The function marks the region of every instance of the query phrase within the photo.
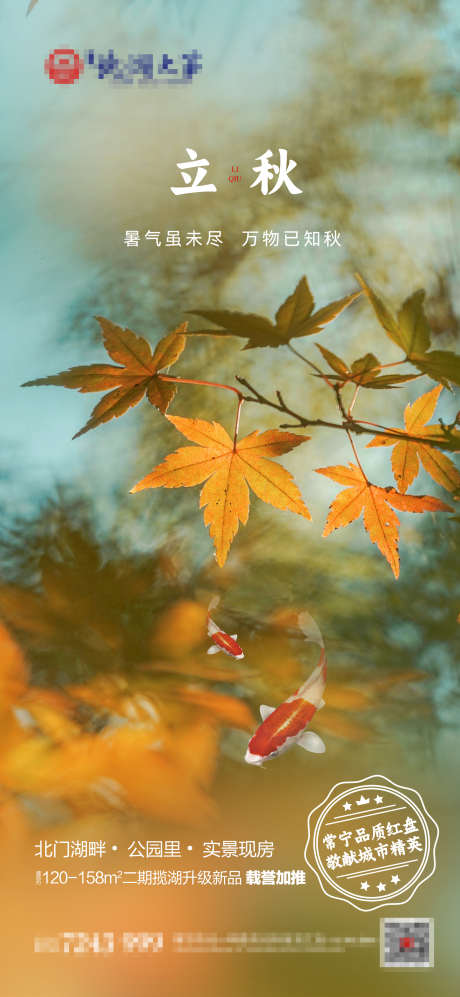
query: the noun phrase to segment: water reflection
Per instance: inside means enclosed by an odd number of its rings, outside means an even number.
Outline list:
[[[40,819],[44,805],[48,820],[66,813],[131,812],[187,823],[210,819],[226,763],[234,766],[234,783],[246,784],[242,761],[249,734],[256,728],[259,703],[278,704],[305,680],[316,660],[296,621],[306,605],[323,628],[330,664],[325,708],[314,718],[333,762],[354,745],[396,745],[433,758],[438,732],[449,728],[458,715],[458,681],[453,654],[456,634],[456,561],[450,527],[429,527],[425,532],[423,550],[412,555],[397,589],[370,554],[353,557],[343,549],[337,560],[313,545],[308,554],[309,570],[299,563],[296,538],[284,530],[278,556],[267,557],[256,526],[254,547],[249,533],[239,544],[245,579],[231,567],[220,572],[207,561],[192,574],[179,549],[158,547],[147,554],[125,554],[115,538],[95,529],[87,502],[63,492],[32,519],[13,522],[2,538],[5,572],[0,590],[2,718],[0,779],[9,813],[11,794],[20,808]],[[207,605],[216,586],[220,586],[219,623],[227,632],[238,632],[246,653],[243,661],[207,657]],[[441,604],[435,595],[441,580],[450,580]],[[302,761],[282,762],[294,773]],[[415,577],[420,597],[413,598]]]

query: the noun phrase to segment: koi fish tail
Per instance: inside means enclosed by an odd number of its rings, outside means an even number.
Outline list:
[[[219,629],[210,616],[208,616],[207,629],[208,636],[211,636],[219,632]]]
[[[298,615],[298,624],[305,637],[306,641],[318,644],[322,648],[324,648],[324,641],[320,630],[316,622],[307,610],[306,610]]]
[[[326,686],[327,670],[327,661],[324,648],[322,648],[318,664],[304,684],[300,688],[295,695],[305,699],[319,709],[324,705],[323,698],[323,694]]]
[[[216,595],[212,597],[208,606],[207,627],[207,631],[209,636],[219,632],[219,628],[217,626],[211,618],[210,613],[218,605],[220,601],[220,596]]]
[[[217,626],[211,618],[210,614],[212,610],[216,608],[220,601],[220,597],[216,595],[211,598],[208,606],[207,621],[207,631],[209,636],[210,636],[220,631]]]
[[[327,660],[324,648],[322,648],[318,665],[318,667],[321,671],[321,676],[325,684],[326,683],[327,677]]]

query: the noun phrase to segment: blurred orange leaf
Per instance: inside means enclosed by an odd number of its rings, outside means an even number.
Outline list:
[[[0,710],[3,712],[16,702],[25,692],[27,685],[27,667],[21,650],[5,626],[0,620]]]
[[[429,677],[425,672],[411,670],[388,675],[380,679],[375,680],[372,684],[372,688],[374,692],[379,694],[399,684],[403,684],[406,685],[415,682],[427,680]]]
[[[108,775],[120,783],[123,788],[127,802],[141,812],[166,819],[198,824],[215,811],[212,802],[202,790],[195,772],[196,763],[185,752],[180,759],[174,757],[174,746],[167,745],[163,752],[160,745],[156,746],[151,732],[142,729],[120,728],[105,739],[109,752]],[[217,748],[216,743],[212,746],[208,743],[209,756],[206,761],[207,767],[215,757]],[[137,773],[142,773],[142,778],[132,777]]]
[[[371,705],[371,700],[370,695],[366,692],[336,683],[328,682],[327,688],[325,694],[326,706],[338,709],[346,709],[354,711],[359,711],[368,709]]]
[[[144,726],[155,730],[158,737],[163,736],[165,729],[161,722],[155,698],[149,689],[136,690],[133,682],[129,683],[126,679],[118,675],[108,675],[98,677],[84,685],[75,685],[67,687],[67,691],[73,698],[89,705],[96,711],[104,715],[107,725],[116,718],[123,718],[136,727]]]
[[[202,641],[206,632],[207,609],[195,600],[181,599],[165,610],[160,617],[152,635],[152,649],[173,657],[179,657],[198,646]]]
[[[251,730],[254,725],[254,719],[251,711],[244,701],[231,695],[226,695],[199,687],[183,687],[180,693],[182,700],[200,707],[208,712],[226,726],[238,728],[245,730]]]
[[[0,843],[3,849],[11,849],[11,847],[19,852],[24,850],[30,835],[30,831],[25,812],[21,807],[19,802],[10,796],[2,793],[0,797]],[[5,862],[5,852],[3,852],[3,857]]]
[[[310,437],[271,429],[260,434],[256,431],[234,445],[226,431],[219,423],[178,417],[168,417],[180,432],[199,446],[182,448],[166,457],[164,461],[130,490],[134,493],[147,488],[167,487],[188,487],[207,481],[200,494],[200,507],[205,509],[204,522],[208,526],[216,549],[216,558],[220,566],[225,563],[231,543],[241,523],[246,524],[249,513],[249,486],[260,499],[280,509],[288,509],[311,520],[310,514],[291,475],[282,467],[267,458],[288,452]]]
[[[109,355],[119,366],[100,364],[73,367],[58,374],[25,382],[24,386],[56,385],[78,390],[83,393],[111,389],[95,407],[88,422],[74,437],[78,437],[115,417],[119,417],[136,404],[146,395],[150,403],[165,413],[176,392],[176,387],[172,382],[162,381],[157,375],[159,371],[173,364],[180,356],[185,346],[187,323],[181,325],[159,341],[153,354],[147,341],[130,330],[119,326],[107,319],[97,316],[102,332],[104,345]]]
[[[75,709],[75,703],[63,692],[58,689],[35,686],[30,686],[22,700],[20,705],[30,710],[33,706],[38,706],[61,712],[64,717],[71,717]]]
[[[9,792],[32,794],[65,801],[76,810],[102,807],[103,801],[113,807],[127,806],[152,816],[189,823],[197,823],[214,812],[213,804],[202,788],[203,783],[210,780],[217,753],[217,737],[207,739],[207,756],[202,758],[202,768],[186,748],[185,741],[177,745],[171,734],[161,739],[153,729],[129,724],[98,734],[82,734],[56,746],[44,735],[29,735],[0,756],[0,780]]]
[[[171,742],[169,750],[173,757],[181,764],[185,766],[201,785],[207,787],[214,776],[216,767],[219,735],[216,727],[205,723],[196,723],[177,730]]]
[[[340,492],[332,504],[323,534],[325,538],[335,529],[348,525],[364,512],[364,526],[370,537],[390,564],[395,577],[399,577],[399,521],[392,507],[405,511],[419,513],[426,511],[444,510],[452,511],[451,507],[431,496],[410,496],[398,493],[393,487],[384,488],[371,484],[356,465],[351,463],[347,466],[341,466],[321,468],[316,471],[349,487]]]
[[[38,729],[55,743],[62,743],[78,735],[80,731],[78,725],[70,720],[61,709],[39,701],[30,697],[27,703],[27,709],[31,717]]]
[[[38,636],[52,636],[54,629],[53,621],[47,616],[45,608],[40,597],[30,590],[13,585],[0,585],[0,611],[5,620],[16,628]]]
[[[221,665],[207,663],[210,659],[205,659],[188,655],[185,660],[165,661],[154,660],[141,666],[139,670],[152,676],[161,674],[184,675],[188,678],[206,679],[213,682],[229,682],[241,680],[243,670],[223,661]]]
[[[302,611],[302,609],[297,607],[279,607],[268,615],[268,622],[271,627],[283,631],[287,629],[299,629],[299,615]]]
[[[337,737],[352,741],[363,742],[373,740],[373,732],[370,728],[363,725],[342,715],[341,713],[335,710],[325,708],[315,714],[314,725]]]

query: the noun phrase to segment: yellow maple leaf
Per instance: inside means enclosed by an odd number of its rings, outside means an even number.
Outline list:
[[[420,441],[397,439],[390,432],[388,436],[376,436],[366,445],[370,447],[389,446],[394,447],[391,459],[394,476],[400,492],[405,493],[419,473],[419,461],[434,480],[450,492],[457,491],[460,487],[460,473],[450,458],[429,442],[436,439],[442,446],[442,430],[439,425],[428,426],[427,423],[434,413],[443,386],[439,385],[423,394],[412,404],[407,405],[404,412],[405,430],[410,437],[420,436]],[[401,429],[393,430],[401,435]]]
[[[167,456],[163,462],[131,489],[133,493],[148,488],[165,487],[170,488],[196,485],[206,481],[200,496],[200,508],[204,508],[204,521],[214,542],[217,561],[221,566],[225,563],[231,543],[241,523],[247,523],[249,511],[249,486],[260,499],[282,510],[290,510],[310,520],[311,516],[292,477],[286,469],[268,458],[288,452],[309,438],[304,435],[294,434],[273,429],[260,433],[256,431],[235,444],[220,423],[194,419],[168,416],[168,418],[185,437],[199,446],[184,447]]]
[[[123,328],[101,316],[96,316],[101,328],[105,349],[117,366],[106,364],[94,364],[74,367],[60,373],[26,382],[21,386],[55,385],[77,390],[82,393],[95,392],[110,389],[101,399],[92,411],[90,418],[83,428],[75,434],[74,439],[104,423],[122,415],[130,408],[136,405],[146,395],[150,403],[164,414],[175,395],[177,385],[160,379],[159,372],[176,362],[185,348],[187,326],[186,322],[160,340],[152,354],[150,343],[127,328]]]
[[[348,466],[339,466],[317,469],[317,472],[347,486],[337,496],[331,505],[323,536],[327,536],[335,529],[346,526],[358,518],[364,511],[364,526],[370,537],[390,564],[395,577],[399,577],[399,521],[393,509],[417,513],[439,510],[453,511],[451,507],[430,495],[410,496],[399,493],[392,487],[385,488],[374,485],[367,480],[361,469],[351,462]]]

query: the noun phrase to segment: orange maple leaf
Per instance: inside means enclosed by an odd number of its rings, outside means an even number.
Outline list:
[[[96,316],[101,327],[105,349],[118,366],[107,364],[94,364],[74,367],[54,375],[26,382],[23,386],[55,385],[78,390],[83,393],[111,389],[96,405],[87,423],[73,438],[77,438],[92,429],[126,412],[130,407],[135,406],[146,394],[150,403],[165,413],[176,392],[176,385],[160,379],[158,372],[171,365],[179,358],[185,347],[187,321],[160,340],[152,354],[150,343],[127,328],[123,328],[100,316]]]
[[[431,496],[410,496],[398,493],[393,487],[380,487],[370,483],[357,465],[351,463],[347,466],[335,466],[318,469],[316,471],[348,487],[339,493],[331,505],[323,534],[324,538],[334,530],[348,525],[364,512],[364,526],[370,537],[390,564],[395,577],[399,577],[399,555],[398,548],[400,523],[393,509],[417,513],[428,511],[443,510],[452,511],[451,507]]]
[[[204,508],[204,521],[214,542],[217,561],[221,566],[225,563],[231,543],[241,523],[247,523],[249,511],[249,486],[258,497],[277,508],[290,510],[311,520],[310,512],[303,502],[298,488],[287,470],[267,458],[286,453],[311,437],[272,429],[261,433],[255,431],[235,445],[226,431],[219,423],[195,419],[167,416],[184,437],[199,445],[194,447],[184,447],[167,456],[163,462],[130,490],[136,492],[147,488],[192,486],[206,481],[200,496],[200,508]]]
[[[427,422],[433,416],[440,393],[444,388],[440,384],[430,391],[422,395],[412,404],[407,405],[404,412],[405,431],[411,436],[420,436],[420,442],[411,440],[395,440],[394,436],[376,436],[367,445],[368,447],[393,446],[391,461],[394,475],[400,492],[405,493],[419,473],[419,461],[434,480],[452,493],[460,488],[460,473],[450,458],[428,442],[437,439],[442,446],[442,431],[439,425],[427,426]],[[396,432],[401,433],[401,429],[395,429]]]

